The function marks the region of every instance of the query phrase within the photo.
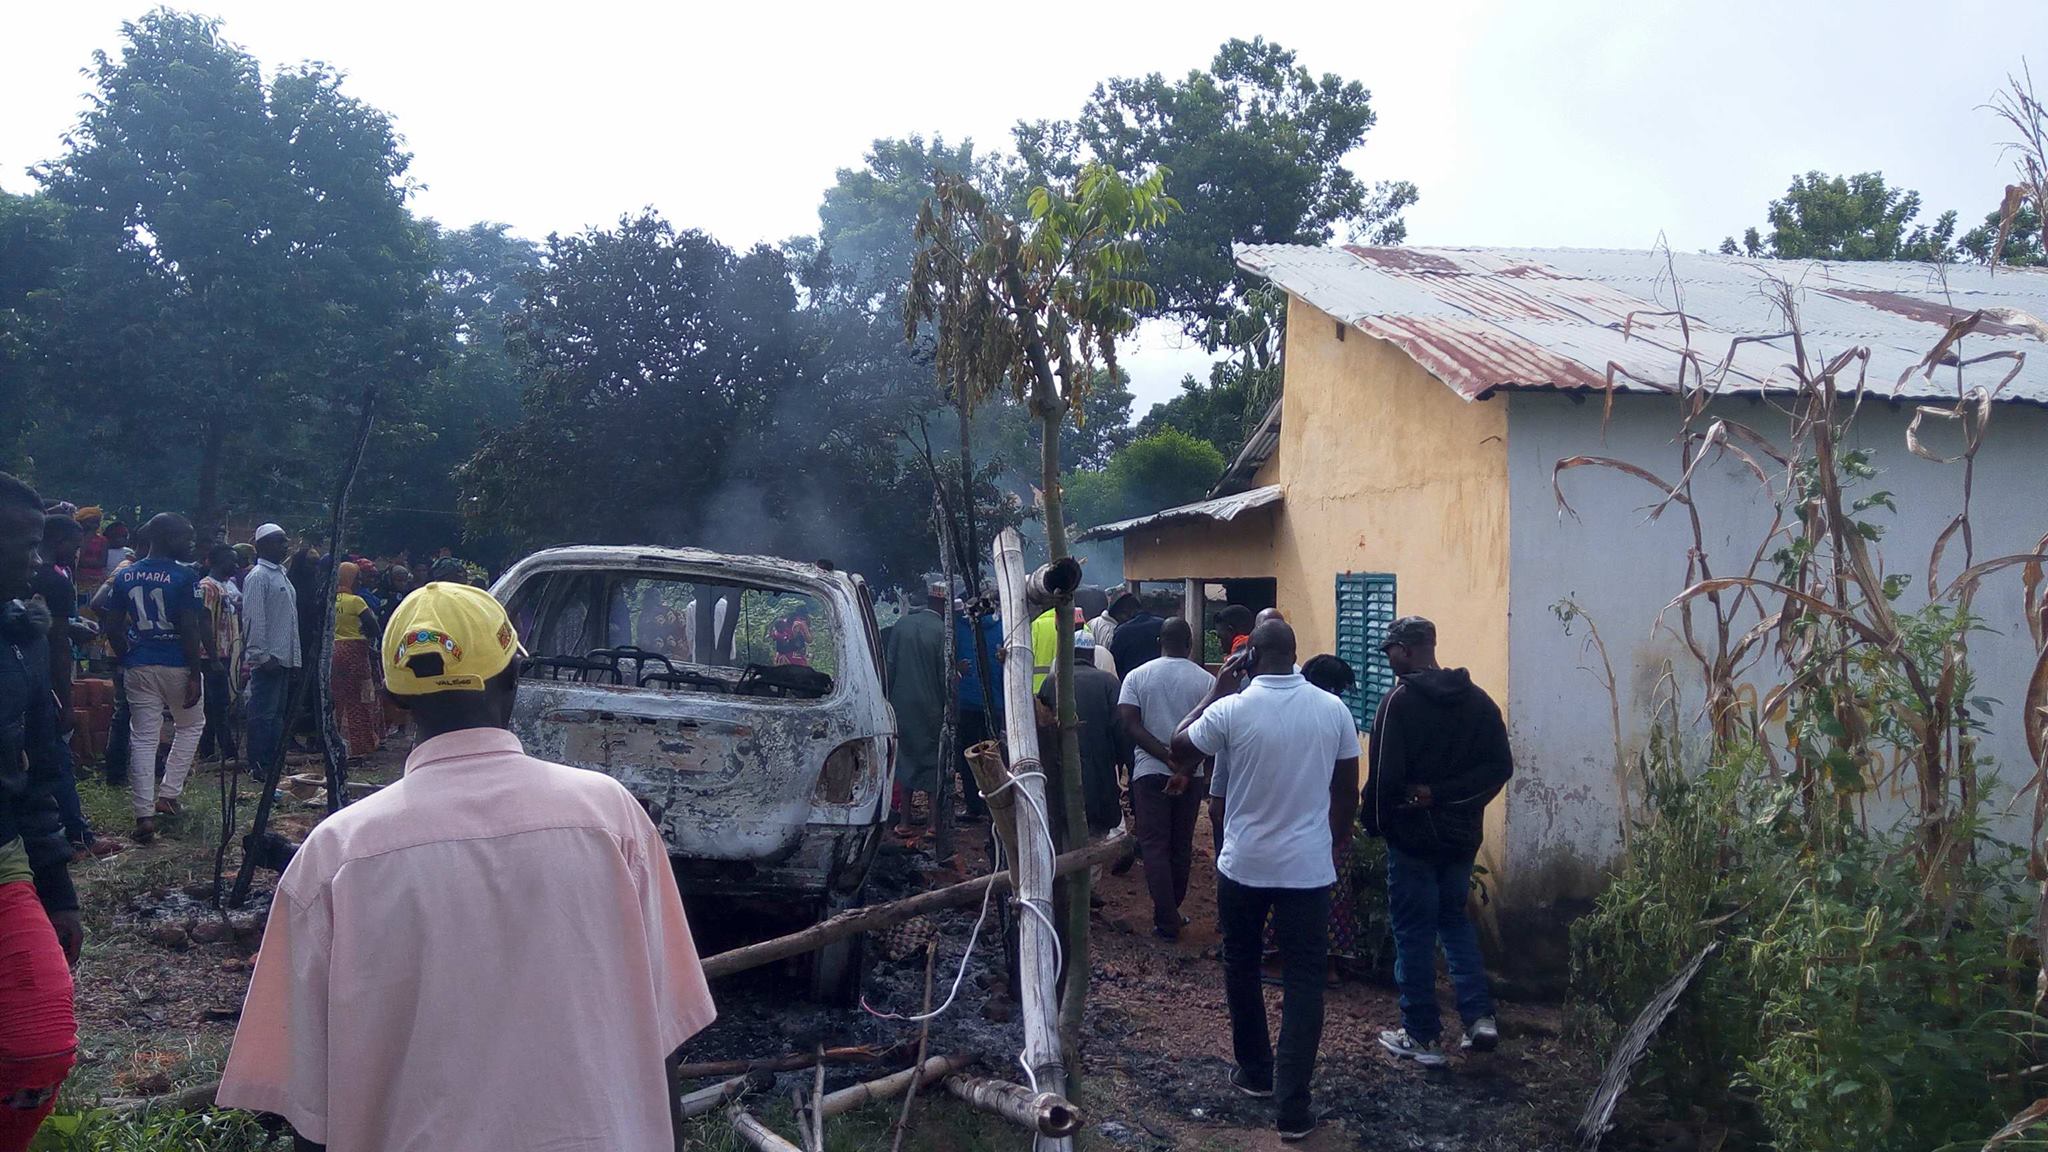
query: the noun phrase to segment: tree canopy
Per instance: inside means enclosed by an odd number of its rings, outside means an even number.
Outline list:
[[[1374,244],[1399,243],[1406,235],[1400,214],[1418,195],[1408,181],[1365,183],[1344,161],[1363,144],[1376,119],[1366,87],[1328,73],[1318,76],[1299,64],[1294,52],[1260,38],[1223,43],[1209,67],[1171,81],[1161,75],[1109,79],[1098,85],[1076,120],[1020,123],[1013,134],[1029,183],[1071,178],[1091,159],[1129,178],[1162,168],[1183,207],[1152,241],[1146,276],[1157,297],[1145,313],[1176,319],[1188,335],[1211,349],[1243,346],[1250,279],[1237,271],[1231,253],[1232,242],[1323,244],[1339,233]]]
[[[1017,127],[1017,155],[928,135],[881,137],[822,194],[816,233],[740,251],[649,210],[535,245],[501,223],[443,224],[413,215],[411,157],[388,115],[354,97],[338,71],[318,63],[266,67],[207,18],[159,8],[123,26],[121,44],[92,58],[84,113],[30,196],[0,194],[0,399],[14,416],[0,441],[0,463],[55,493],[118,507],[187,510],[204,523],[246,514],[307,528],[325,518],[339,464],[366,400],[377,416],[351,509],[351,535],[367,548],[424,553],[455,543],[495,561],[516,548],[575,539],[695,543],[827,558],[909,583],[933,561],[931,444],[953,441],[975,462],[978,522],[1012,522],[1038,491],[1046,427],[1022,377],[975,402],[961,442],[936,328],[904,339],[920,209],[944,176],[1016,225],[1021,268],[1063,298],[1046,314],[1062,412],[1053,461],[1066,474],[1109,472],[1138,439],[1127,378],[1113,368],[1114,339],[1139,317],[1165,316],[1240,357],[1148,419],[1146,433],[1173,428],[1229,450],[1275,368],[1279,316],[1230,263],[1232,241],[1398,240],[1410,186],[1370,186],[1344,165],[1374,124],[1363,85],[1302,68],[1290,51],[1262,40],[1232,41],[1187,76],[1106,79],[1071,121]],[[1143,219],[1142,235],[1103,232],[1110,219]],[[1091,267],[1057,267],[1056,251],[1087,254]]]
[[[1951,258],[1958,214],[1952,210],[1941,213],[1932,224],[1915,223],[1922,204],[1919,192],[1888,185],[1881,172],[1866,172],[1846,177],[1813,171],[1794,177],[1783,198],[1772,200],[1767,210],[1768,234],[1747,228],[1739,245],[1734,238],[1723,239],[1721,253],[1785,259],[1936,261]]]
[[[1224,470],[1227,461],[1214,445],[1169,426],[1129,442],[1101,469],[1075,473],[1066,483],[1069,517],[1076,525],[1091,527],[1202,499]]]
[[[1182,379],[1180,394],[1154,406],[1134,427],[1136,437],[1147,437],[1163,430],[1173,429],[1213,446],[1226,460],[1240,450],[1251,424],[1263,416],[1265,407],[1277,396],[1277,368],[1249,368],[1240,360],[1225,360],[1212,365],[1207,381],[1188,375]]]
[[[205,520],[248,498],[288,499],[332,482],[308,475],[301,459],[347,434],[351,403],[375,380],[400,404],[430,365],[434,344],[426,307],[431,259],[424,232],[406,210],[409,159],[385,115],[343,92],[341,76],[315,63],[281,70],[266,83],[255,59],[220,36],[218,21],[158,10],[124,26],[120,59],[98,52],[89,71],[94,92],[62,155],[35,172],[61,214],[69,253],[40,368],[68,402],[28,440],[41,474],[71,483],[110,486],[124,499],[182,500]],[[119,475],[98,465],[106,453],[119,457]]]

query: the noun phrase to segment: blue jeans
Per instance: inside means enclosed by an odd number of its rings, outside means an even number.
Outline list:
[[[283,739],[292,670],[282,667],[268,669],[258,668],[251,672],[247,703],[247,738],[245,752],[250,770],[264,780],[274,783]]]
[[[1387,853],[1390,914],[1396,946],[1395,972],[1403,1027],[1415,1042],[1426,1044],[1440,1039],[1442,1026],[1436,994],[1436,953],[1439,941],[1443,948],[1460,1014],[1465,1026],[1496,1012],[1475,930],[1466,912],[1474,860],[1469,856],[1444,863],[1408,854],[1389,844]]]

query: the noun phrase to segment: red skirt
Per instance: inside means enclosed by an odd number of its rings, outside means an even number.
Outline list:
[[[76,1034],[72,978],[57,938],[30,882],[0,883],[0,1152],[21,1152],[55,1105],[57,1092],[75,1060]]]
[[[334,643],[331,671],[331,686],[337,723],[350,757],[366,756],[378,749],[383,728],[383,714],[371,663],[372,655],[369,641],[363,638],[343,639],[337,638]]]

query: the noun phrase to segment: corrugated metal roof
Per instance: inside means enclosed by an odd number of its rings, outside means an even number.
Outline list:
[[[1368,335],[1391,341],[1462,396],[1478,400],[1499,389],[1604,390],[1613,364],[1616,390],[1646,392],[1675,388],[1685,340],[1676,312],[1682,303],[1694,352],[1710,372],[1726,360],[1725,391],[1790,391],[1792,349],[1773,279],[1791,283],[1810,358],[1821,359],[1856,346],[1871,350],[1867,384],[1874,394],[1920,399],[1955,398],[1958,389],[1953,368],[1900,381],[1943,338],[1950,323],[1981,309],[1987,316],[1956,350],[1966,359],[2009,349],[2029,354],[2019,373],[1996,398],[2048,405],[2048,271],[1897,262],[1812,262],[1623,250],[1315,247],[1288,245],[1236,245],[1236,263]],[[2006,359],[1965,368],[1964,385],[1992,389],[2012,366]]]
[[[1278,445],[1282,404],[1276,399],[1250,434],[1237,455],[1208,493],[1211,498],[1242,491],[1271,457]]]
[[[1102,525],[1087,530],[1074,537],[1077,542],[1119,537],[1137,529],[1188,520],[1228,521],[1247,511],[1281,502],[1284,490],[1278,485],[1270,485],[1223,497],[1210,499],[1171,508],[1140,517]]]

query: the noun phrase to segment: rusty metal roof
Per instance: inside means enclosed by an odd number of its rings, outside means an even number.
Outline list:
[[[1077,542],[1119,537],[1138,529],[1191,520],[1228,521],[1247,511],[1281,502],[1284,490],[1278,485],[1269,485],[1227,496],[1200,501],[1167,509],[1144,516],[1102,525],[1087,530],[1074,537]]]
[[[1240,492],[1247,488],[1259,469],[1267,463],[1278,445],[1282,404],[1276,399],[1269,406],[1265,414],[1249,435],[1237,455],[1208,493],[1210,497]]]
[[[1867,384],[1873,393],[1915,399],[1954,399],[1959,389],[1952,366],[1927,375],[1914,370],[1955,320],[1982,309],[1986,319],[1954,349],[1964,360],[2008,349],[2027,354],[2019,371],[1995,398],[2048,405],[2048,271],[1902,262],[1808,262],[1629,250],[1321,247],[1287,245],[1236,245],[1236,263],[1366,334],[1397,344],[1428,371],[1467,399],[1482,399],[1498,390],[1601,390],[1612,376],[1617,391],[1651,392],[1674,389],[1687,345],[1677,312],[1682,308],[1691,331],[1690,348],[1710,374],[1726,361],[1725,392],[1790,391],[1792,350],[1776,283],[1790,284],[1810,358],[1818,360],[1857,346],[1870,349]],[[1965,367],[1964,386],[1994,389],[2013,364],[2008,358]]]

